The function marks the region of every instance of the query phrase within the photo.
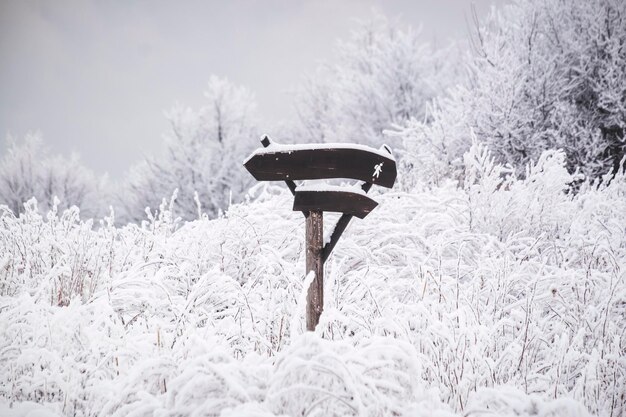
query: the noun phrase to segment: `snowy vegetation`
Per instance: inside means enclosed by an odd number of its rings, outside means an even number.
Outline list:
[[[545,149],[561,149],[566,153],[569,171],[578,170],[595,178],[616,167],[626,154],[625,132],[626,120],[626,3],[622,0],[600,0],[578,1],[547,0],[543,1],[519,1],[494,12],[485,25],[479,27],[474,37],[475,54],[465,62],[470,81],[450,87],[447,96],[435,98],[430,120],[413,119],[399,129],[398,135],[405,140],[407,155],[404,162],[418,171],[427,166],[426,175],[435,181],[463,172],[463,155],[472,144],[472,132],[487,144],[500,162],[509,163],[521,173],[528,162],[537,159]]]
[[[380,205],[364,220],[352,222],[326,264],[324,313],[315,332],[305,332],[304,217],[291,209],[292,195],[280,184],[256,183],[240,164],[258,144],[260,129],[252,93],[221,78],[210,77],[205,106],[195,110],[176,105],[167,115],[172,125],[161,151],[136,163],[122,183],[109,186],[73,158],[50,157],[38,137],[12,142],[0,163],[0,415],[133,416],[549,416],[626,416],[626,172],[624,167],[626,114],[626,3],[619,0],[524,0],[495,11],[473,34],[474,54],[463,56],[455,46],[435,51],[414,31],[379,16],[358,26],[349,40],[339,44],[337,65],[323,65],[307,78],[295,96],[299,117],[279,143],[350,141],[376,146],[392,142],[399,168],[399,180],[392,191],[371,190]],[[325,215],[327,230],[336,217]]]
[[[443,95],[450,82],[460,80],[459,70],[462,66],[453,46],[443,50],[437,50],[422,41],[418,33],[411,28],[403,29],[400,24],[377,14],[371,21],[363,22],[353,31],[348,41],[340,42],[336,49],[339,61],[334,65],[323,64],[312,74],[308,75],[297,93],[296,105],[299,117],[299,122],[295,134],[306,142],[353,142],[365,144],[377,148],[388,141],[394,148],[401,143],[383,133],[397,124],[403,124],[412,119],[423,121],[427,117],[429,102],[439,94]]]
[[[23,203],[34,197],[40,203],[43,214],[53,207],[55,197],[60,200],[58,208],[64,209],[73,206],[81,207],[83,216],[88,218],[103,215],[101,199],[106,192],[106,177],[99,179],[88,169],[81,164],[78,155],[74,154],[68,159],[60,155],[48,156],[48,149],[44,146],[40,135],[33,134],[26,137],[22,143],[18,142],[15,138],[8,137],[7,152],[0,161],[0,202],[16,213],[23,211]]]
[[[197,111],[177,105],[167,114],[172,128],[165,142],[165,149],[161,156],[151,155],[132,168],[124,193],[118,197],[121,203],[123,220],[137,222],[144,218],[146,207],[157,208],[164,197],[168,197],[176,191],[176,203],[179,208],[179,216],[185,220],[197,220],[199,211],[203,210],[212,217],[216,216],[219,210],[228,207],[232,199],[240,202],[253,180],[240,163],[257,145],[255,139],[259,137],[255,112],[256,106],[253,95],[246,89],[214,76],[210,79],[205,96],[208,103]]]
[[[35,401],[62,415],[195,415],[444,416],[517,415],[528,416],[623,415],[626,411],[626,289],[626,177],[623,171],[606,182],[584,182],[576,195],[563,192],[574,178],[566,170],[563,152],[546,152],[521,180],[494,163],[483,146],[475,145],[465,158],[467,181],[460,187],[454,183],[376,196],[382,204],[367,219],[353,223],[327,264],[325,312],[315,334],[304,332],[303,215],[290,210],[291,196],[283,188],[265,184],[254,187],[250,203],[232,206],[223,217],[181,223],[165,204],[141,224],[117,228],[111,215],[95,226],[79,220],[76,209],[40,215],[33,201],[18,218],[5,208],[1,216],[0,396],[22,408]]]

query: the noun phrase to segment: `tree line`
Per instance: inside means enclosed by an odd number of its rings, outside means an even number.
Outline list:
[[[569,170],[593,178],[619,170],[626,152],[626,3],[621,0],[523,0],[494,10],[481,22],[474,16],[468,50],[457,43],[438,49],[423,41],[418,31],[378,15],[356,27],[348,39],[338,43],[336,64],[323,64],[306,77],[293,96],[297,118],[281,131],[290,142],[358,142],[378,147],[383,143],[391,144],[399,161],[401,186],[408,190],[420,183],[437,183],[448,178],[463,179],[463,156],[477,140],[487,146],[499,163],[507,164],[522,177],[527,165],[547,149],[563,149]],[[0,202],[16,213],[23,210],[23,202],[35,196],[43,212],[56,203],[62,207],[78,206],[85,217],[102,216],[113,206],[119,223],[142,221],[147,208],[153,210],[175,194],[175,214],[188,221],[205,214],[213,218],[232,203],[242,201],[253,180],[240,165],[245,156],[257,146],[262,129],[252,92],[213,75],[207,85],[205,105],[196,110],[177,105],[167,113],[170,125],[159,155],[147,156],[130,169],[123,184],[113,184],[105,178],[98,178],[75,157],[47,157],[41,138],[9,139],[7,152],[0,162]]]

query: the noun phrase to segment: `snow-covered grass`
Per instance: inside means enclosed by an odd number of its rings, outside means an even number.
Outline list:
[[[417,188],[410,193],[390,191],[376,196],[381,205],[364,220],[354,220],[326,264],[325,309],[316,333],[304,332],[304,217],[291,209],[292,197],[280,187],[262,183],[251,191],[251,202],[231,207],[221,218],[182,224],[165,204],[140,226],[115,227],[112,217],[95,224],[81,222],[74,210],[40,216],[33,201],[19,218],[4,209],[0,215],[0,415],[155,416],[585,416],[590,414],[615,417],[626,414],[626,177],[623,172],[600,184],[583,183],[578,193],[565,192],[573,177],[566,172],[562,152],[546,152],[523,180],[507,177],[507,169],[494,164],[485,149],[477,145],[466,155],[466,183]]]

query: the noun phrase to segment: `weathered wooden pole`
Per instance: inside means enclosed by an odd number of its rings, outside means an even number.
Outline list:
[[[306,240],[306,276],[312,271],[316,274],[308,290],[307,295],[306,318],[307,331],[314,331],[319,321],[323,308],[323,271],[324,267],[323,250],[323,211],[310,211],[306,219],[306,230],[305,234]]]

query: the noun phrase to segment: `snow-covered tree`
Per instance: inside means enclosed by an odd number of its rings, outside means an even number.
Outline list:
[[[213,76],[209,81],[206,93],[207,104],[197,110],[176,105],[167,115],[172,129],[165,138],[164,149],[160,156],[149,156],[131,169],[122,203],[125,212],[122,216],[123,220],[136,221],[145,218],[145,208],[157,209],[164,198],[169,199],[176,190],[175,214],[185,220],[198,218],[200,210],[213,217],[221,209],[225,209],[231,201],[241,200],[253,179],[244,169],[242,162],[246,155],[257,146],[259,136],[256,126],[256,104],[253,96],[246,88],[237,86],[224,79]]]
[[[35,196],[41,209],[44,213],[55,204],[55,197],[59,199],[58,208],[63,209],[76,205],[80,210],[81,216],[87,218],[99,215],[103,206],[102,197],[106,178],[98,179],[93,172],[83,166],[77,154],[72,154],[69,159],[61,155],[47,156],[47,151],[38,135],[28,135],[22,143],[13,138],[8,139],[7,153],[0,162],[0,204],[6,205],[15,213],[23,212],[25,202]]]
[[[372,20],[360,23],[349,39],[338,44],[336,54],[339,61],[334,65],[325,64],[319,67],[316,72],[308,77],[298,91],[296,105],[298,111],[302,141],[327,142],[359,142],[377,147],[390,138],[384,138],[383,131],[411,118],[424,119],[428,101],[445,88],[455,68],[448,59],[444,59],[445,52],[436,52],[419,38],[419,32],[409,28],[404,29],[398,22],[392,22],[377,14]]]
[[[543,151],[550,148],[564,149],[569,170],[579,168],[588,175],[597,176],[618,165],[625,152],[624,133],[626,126],[626,3],[621,0],[520,0],[492,13],[486,23],[478,28],[473,39],[475,54],[468,64],[471,73],[470,82],[453,90],[448,97],[438,100],[429,124],[418,119],[409,122],[401,133],[410,152],[413,167],[423,167],[437,177],[450,170],[460,172],[463,154],[471,145],[472,132],[493,151],[497,159],[520,169],[532,160],[537,160]]]

